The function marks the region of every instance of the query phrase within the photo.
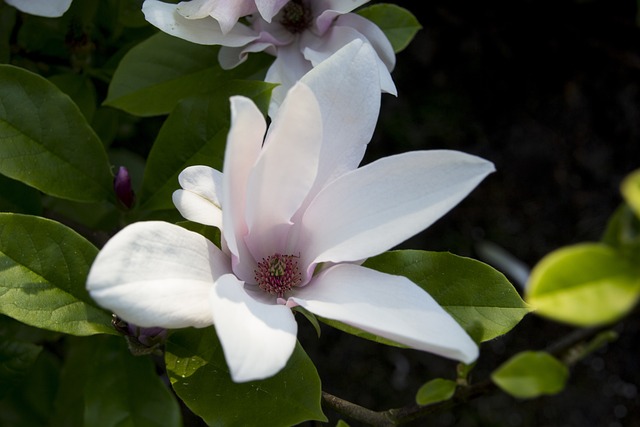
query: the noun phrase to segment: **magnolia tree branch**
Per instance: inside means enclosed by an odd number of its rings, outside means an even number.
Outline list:
[[[463,403],[497,390],[497,386],[489,380],[466,386],[459,386],[451,399],[445,401],[423,406],[413,404],[400,408],[391,409],[384,411],[374,411],[325,392],[322,395],[323,405],[351,419],[373,426],[383,427],[400,425],[435,413],[441,413]],[[552,344],[544,350],[558,358],[569,367],[589,354],[618,337],[611,327],[594,327],[575,330]]]

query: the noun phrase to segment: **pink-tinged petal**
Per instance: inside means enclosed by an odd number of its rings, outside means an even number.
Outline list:
[[[224,353],[232,378],[236,382],[242,382],[265,379],[274,375],[284,368],[294,349],[296,343],[297,325],[291,310],[285,306],[265,303],[250,294],[254,291],[246,290],[242,282],[232,275],[226,275],[219,278],[212,290],[210,299],[215,328],[223,348]]]
[[[255,3],[260,14],[265,21],[270,22],[272,21],[272,19],[289,0],[255,0]]]
[[[457,322],[427,293],[405,277],[385,274],[359,266],[350,264],[340,264],[324,271],[308,285],[295,291],[295,296],[288,298],[316,315],[342,322],[371,333],[414,348],[467,363],[473,362],[478,357],[478,347]]]
[[[231,125],[227,140],[224,164],[224,175],[222,196],[224,237],[228,248],[233,255],[234,271],[243,280],[253,280],[253,275],[256,265],[252,259],[244,242],[244,238],[248,232],[245,215],[246,209],[246,193],[250,174],[260,154],[267,126],[263,115],[253,102],[248,98],[240,96],[235,96],[230,98],[231,110]]]
[[[341,14],[350,12],[363,5],[369,2],[371,0],[320,0],[320,4],[322,5],[322,10],[332,10],[341,13]]]
[[[342,176],[329,184],[320,192],[307,209],[303,217],[306,246],[303,265],[326,261],[339,262],[361,260],[381,253],[393,247],[428,227],[462,200],[486,176],[495,170],[492,163],[473,155],[449,150],[431,150],[406,153],[381,159]]]
[[[360,163],[364,155],[366,147],[372,136],[377,122],[381,98],[376,56],[371,46],[357,39],[340,49],[301,78],[301,82],[307,84],[316,95],[323,116],[323,137],[318,174],[311,195],[317,193],[326,183],[343,174],[356,168]]]
[[[53,18],[62,16],[69,8],[72,0],[5,0],[7,4],[8,4],[25,13],[45,17],[49,17]]]
[[[165,3],[157,0],[145,0],[142,6],[142,10],[146,20],[164,32],[191,42],[206,45],[219,45],[235,47],[243,46],[255,40],[256,36],[251,29],[243,25],[239,24],[235,26],[228,33],[223,33],[219,24],[215,19],[209,17],[200,19],[187,19],[178,12],[176,4]]]
[[[322,116],[314,94],[306,85],[298,83],[291,89],[269,128],[261,154],[250,176],[247,189],[246,218],[249,231],[246,241],[255,259],[261,259],[275,253],[286,253],[285,245],[291,218],[305,199],[314,181],[317,170],[318,158],[322,141]]]
[[[312,64],[304,58],[296,42],[292,44],[278,47],[276,58],[267,71],[265,78],[265,82],[272,82],[281,84],[272,90],[271,100],[269,108],[269,117],[275,117],[280,106],[284,100],[288,90],[308,72],[312,69]]]
[[[90,270],[87,281],[87,289],[95,301],[127,321],[142,327],[180,328],[189,326],[204,327],[212,323],[209,295],[214,282],[219,276],[230,273],[230,259],[203,236],[168,223],[160,222],[138,222],[124,228],[109,241],[99,253]]]

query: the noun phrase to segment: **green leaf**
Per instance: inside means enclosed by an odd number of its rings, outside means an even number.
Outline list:
[[[90,78],[84,75],[68,73],[51,76],[48,80],[55,84],[58,88],[72,99],[85,117],[88,122],[91,122],[96,109],[96,90]]]
[[[100,141],[88,124],[76,105],[54,85],[39,75],[8,65],[0,65],[0,140],[0,173],[27,184],[53,196],[83,202],[98,202],[112,195],[112,177],[106,154]]]
[[[54,399],[58,386],[58,381],[60,369],[60,358],[47,350],[41,351],[35,362],[28,371],[20,386],[15,388],[0,400],[0,425],[14,427],[50,427],[49,419],[52,412]]]
[[[528,351],[517,354],[502,365],[492,373],[491,378],[493,382],[506,392],[515,397],[524,399],[537,397],[541,395],[551,395],[560,392],[564,387],[569,374],[565,365],[546,352],[538,352]]]
[[[626,258],[632,263],[640,265],[640,219],[626,203],[622,203],[609,219],[605,232],[601,241],[618,250],[622,256]]]
[[[536,265],[532,271],[528,285],[526,300],[537,309],[537,313],[555,320],[581,326],[605,324],[614,321],[624,315],[632,309],[640,294],[640,269],[623,258],[618,251],[604,244],[594,243],[585,243],[562,248],[548,254]]]
[[[44,329],[76,335],[89,335],[101,333],[116,334],[112,327],[110,314],[95,305],[85,288],[85,282],[90,266],[98,251],[93,245],[69,228],[54,221],[38,217],[8,213],[0,213],[0,312],[29,325]]]
[[[361,9],[357,13],[371,21],[381,28],[393,46],[394,52],[397,53],[405,49],[417,33],[422,27],[414,15],[408,10],[394,4],[386,4],[377,4]]]
[[[130,50],[123,58],[114,75],[110,86],[105,104],[139,116],[152,116],[170,113],[181,99],[203,93],[216,91],[227,86],[230,81],[236,79],[248,79],[263,75],[272,59],[264,55],[251,55],[247,61],[233,70],[223,70],[218,64],[217,56],[219,47],[199,45],[160,32]]]
[[[122,426],[149,427],[178,427],[182,425],[179,405],[167,386],[156,373],[155,365],[150,357],[134,357],[129,351],[125,342],[121,337],[100,336],[69,339],[68,351],[62,371],[59,390],[56,397],[52,425],[71,427],[93,426],[110,427]]]
[[[21,213],[39,215],[42,213],[42,205],[40,192],[18,181],[0,175],[0,211]]]
[[[421,386],[416,395],[416,403],[419,405],[427,405],[448,400],[454,395],[457,385],[455,381],[438,378],[430,381]]]
[[[327,421],[320,408],[321,392],[321,384],[315,367],[299,344],[284,369],[274,376],[265,380],[243,383],[235,383],[231,380],[221,347],[213,327],[203,329],[185,329],[174,332],[169,338],[166,347],[165,359],[168,373],[174,389],[178,395],[191,410],[202,418],[211,426],[247,426],[290,426],[308,420]]]
[[[1,1],[0,6],[0,63],[7,63],[10,61],[11,53],[11,35],[15,26],[16,14],[16,9]]]
[[[0,389],[0,398],[12,391],[12,389],[21,384],[23,380],[27,375],[42,350],[42,346],[26,342],[15,341],[3,336],[0,341],[0,383],[2,386]]]
[[[228,88],[215,95],[206,95],[188,98],[181,101],[162,126],[148,158],[140,196],[140,209],[152,210],[173,209],[172,193],[179,188],[178,175],[187,167],[193,165],[205,165],[221,170],[230,122],[229,90],[254,98],[265,107],[273,85],[259,82],[250,82]]]
[[[481,342],[487,341],[506,333],[514,327],[530,310],[504,275],[486,264],[473,259],[454,255],[450,253],[409,250],[387,252],[366,261],[364,266],[386,273],[405,276],[425,290],[448,312],[452,315],[471,336]]]
[[[626,201],[633,210],[638,218],[640,218],[640,168],[627,176],[623,181],[621,187],[621,192]]]

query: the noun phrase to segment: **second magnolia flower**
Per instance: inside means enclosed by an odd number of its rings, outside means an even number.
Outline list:
[[[360,266],[360,261],[390,249],[433,223],[465,197],[494,167],[489,161],[463,153],[445,150],[411,152],[385,158],[358,168],[376,124],[380,101],[374,53],[369,45],[354,41],[314,69],[290,90],[269,129],[255,104],[246,97],[231,97],[232,119],[222,173],[206,166],[192,166],[180,173],[181,190],[174,192],[174,203],[186,219],[217,227],[222,231],[222,250],[200,235],[165,222],[141,222],[126,227],[106,244],[91,268],[87,286],[93,298],[125,320],[140,326],[174,328],[215,325],[233,380],[240,382],[271,377],[285,366],[296,344],[297,325],[291,308],[298,305],[323,318],[333,319],[417,349],[470,363],[479,353],[473,340],[432,297],[405,277],[385,274]]]

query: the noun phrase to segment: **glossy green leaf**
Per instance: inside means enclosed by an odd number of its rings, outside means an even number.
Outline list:
[[[623,181],[621,187],[621,192],[626,201],[633,210],[638,218],[640,218],[640,168],[627,176]]]
[[[424,289],[448,312],[453,316],[470,335],[481,342],[489,340],[504,334],[513,328],[530,310],[504,275],[491,267],[479,261],[469,258],[457,256],[450,253],[409,250],[387,252],[366,261],[364,266],[386,273],[405,276]]]
[[[36,188],[49,195],[82,202],[95,202],[103,200],[112,195],[112,177],[106,154],[101,143],[75,104],[52,83],[38,75],[10,65],[0,65],[0,152],[0,173]]]
[[[607,245],[595,243],[586,243],[562,248],[552,252],[546,256],[533,268],[528,285],[526,300],[537,309],[537,313],[555,320],[581,326],[604,324],[614,321],[627,313],[635,304],[640,294],[640,268],[631,264],[614,249]]]
[[[172,193],[179,188],[178,175],[189,165],[208,165],[221,171],[230,121],[229,89],[237,93],[254,98],[261,106],[266,107],[273,85],[259,82],[247,82],[249,83],[228,88],[215,95],[205,95],[183,99],[164,123],[149,155],[139,200],[141,208],[150,210],[173,209]]]
[[[160,32],[130,50],[121,61],[110,85],[105,105],[121,109],[134,115],[145,116],[169,114],[181,99],[203,93],[216,91],[226,87],[233,79],[249,79],[263,75],[272,59],[262,55],[253,55],[244,63],[233,70],[223,70],[218,64],[217,56],[219,47],[199,45]]]
[[[417,33],[422,27],[414,15],[408,10],[394,4],[387,4],[383,3],[369,6],[358,11],[358,14],[375,23],[385,34],[391,43],[395,52],[397,53],[405,49]]]
[[[101,333],[116,333],[111,327],[111,315],[94,304],[85,288],[85,281],[90,266],[98,251],[93,245],[68,227],[54,221],[38,217],[8,213],[0,213],[0,312],[29,325],[49,330],[62,332],[74,335],[89,335]]]
[[[202,418],[211,426],[241,427],[262,426],[291,426],[306,420],[314,420],[327,421],[320,408],[321,394],[321,384],[315,367],[299,344],[284,369],[273,377],[260,381],[241,383],[234,383],[231,379],[222,350],[213,327],[205,329],[185,329],[174,332],[167,341],[165,359],[168,373],[174,390],[190,409]]]
[[[421,386],[416,395],[416,403],[420,405],[427,405],[443,401],[449,400],[454,394],[457,386],[455,381],[438,378],[430,381]]]
[[[560,392],[564,387],[569,374],[567,367],[551,355],[545,352],[538,352],[528,351],[517,354],[502,365],[492,373],[491,378],[493,382],[506,392],[515,397],[524,399],[537,397],[541,395],[551,395]]]

